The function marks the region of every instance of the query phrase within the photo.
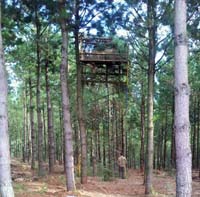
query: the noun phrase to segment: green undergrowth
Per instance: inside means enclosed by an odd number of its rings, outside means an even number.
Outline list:
[[[26,191],[26,186],[22,183],[15,183],[13,184],[14,190],[16,193],[20,193]]]

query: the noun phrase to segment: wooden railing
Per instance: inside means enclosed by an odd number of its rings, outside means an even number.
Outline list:
[[[127,53],[112,53],[98,52],[94,52],[96,53],[92,52],[91,53],[85,52],[81,52],[80,55],[80,61],[87,62],[93,61],[96,62],[105,62],[103,61],[108,62],[126,62],[128,61],[128,57]]]

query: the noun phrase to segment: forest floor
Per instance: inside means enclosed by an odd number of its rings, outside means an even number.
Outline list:
[[[38,177],[35,172],[30,169],[30,165],[22,163],[17,160],[12,160],[12,177],[14,184],[14,188],[16,197],[136,197],[134,196],[143,197],[144,195],[143,174],[136,170],[129,170],[128,174],[126,179],[115,178],[111,181],[102,181],[102,178],[96,177],[88,177],[88,183],[81,186],[79,178],[76,180],[77,184],[77,191],[74,193],[66,192],[65,181],[65,177],[62,166],[56,166],[55,171],[52,175],[46,175],[45,177],[41,178]],[[159,197],[170,196],[170,197],[175,196],[175,173],[171,173],[171,176],[168,172],[158,171],[154,171],[153,183],[154,191],[152,197],[155,196]],[[198,176],[197,172],[193,172],[193,197],[200,197],[200,180]]]

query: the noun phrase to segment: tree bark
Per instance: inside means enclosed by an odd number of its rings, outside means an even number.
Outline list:
[[[110,95],[109,86],[110,85],[106,84],[107,98],[107,103],[106,118],[106,124],[107,140],[108,147],[107,150],[107,154],[108,164],[109,170],[111,167],[111,143],[110,128]]]
[[[193,130],[193,133],[191,141],[192,145],[192,168],[194,169],[196,166],[196,161],[195,163],[196,159],[196,144],[197,146],[196,142],[197,126],[197,117],[196,119],[197,115],[196,101],[196,97],[194,94],[193,105],[193,129],[191,131]]]
[[[170,159],[171,167],[175,168],[175,156],[176,158],[175,149],[175,136],[174,121],[174,115],[175,111],[174,113],[175,108],[174,110],[175,106],[175,97],[173,92],[172,102],[173,100],[171,111],[173,118],[172,116],[171,129],[171,157]]]
[[[154,134],[153,111],[154,88],[154,82],[155,62],[155,34],[156,28],[154,22],[155,24],[155,4],[154,0],[148,0],[148,24],[149,44],[149,49],[148,76],[148,130],[147,147],[147,151],[146,168],[145,166],[146,173],[145,190],[145,194],[149,194],[152,193],[152,189],[153,167],[153,150],[154,138],[153,140]]]
[[[166,109],[165,114],[166,112],[165,117],[165,123],[164,134],[163,138],[164,136],[164,141],[163,156],[163,165],[162,166],[164,170],[166,168],[166,164],[167,152],[167,139],[168,125],[168,109],[166,105]]]
[[[23,93],[23,133],[22,148],[22,161],[25,162],[26,162],[27,158],[27,109],[26,102],[27,104],[26,99],[26,83],[25,81],[25,85],[24,89],[25,89]]]
[[[196,163],[197,168],[199,168],[200,170],[200,102],[198,99],[198,104],[197,105],[198,111],[197,109],[198,113],[197,111],[198,118],[197,131],[197,143],[196,141],[197,145],[197,151],[196,155],[197,153],[196,158],[197,158]],[[199,174],[200,176],[200,173]]]
[[[42,115],[43,129],[43,145],[44,143],[43,158],[46,163],[47,156],[48,152],[47,154],[48,151],[47,146],[47,135],[46,122],[46,118],[45,114],[46,116],[45,111],[46,113],[45,108],[45,103],[43,103],[42,111]]]
[[[79,42],[78,38],[79,30],[79,20],[80,22],[79,13],[79,0],[76,0],[75,3],[75,15],[76,25],[74,33],[75,35],[75,50],[76,56],[77,74],[77,104],[78,120],[80,132],[81,140],[81,183],[83,184],[87,183],[87,143],[86,136],[85,123],[83,111],[83,89],[82,78],[81,73],[82,71],[79,59]]]
[[[30,121],[31,137],[31,150],[32,154],[31,163],[31,169],[35,169],[35,165],[36,153],[35,135],[34,120],[34,110],[33,99],[32,86],[32,82],[31,77],[29,72],[29,91],[30,97],[29,101],[30,115]]]
[[[68,50],[68,32],[67,30],[65,16],[64,18],[63,13],[65,9],[65,4],[63,0],[59,0],[60,6],[59,4],[60,10],[60,21],[62,37],[62,45],[61,56],[62,54],[60,69],[61,90],[62,98],[62,102],[63,122],[64,131],[65,147],[65,152],[66,160],[65,164],[67,191],[71,191],[75,190],[75,186],[74,167],[73,146],[72,139],[73,139],[70,113],[70,107],[68,89],[67,76]]]
[[[40,176],[44,176],[45,172],[44,171],[43,150],[43,127],[41,109],[42,109],[41,102],[41,95],[40,97],[41,91],[41,64],[41,59],[40,54],[41,52],[39,40],[40,38],[40,23],[38,18],[37,9],[35,11],[36,17],[35,15],[36,31],[36,35],[37,39],[36,39],[37,65],[36,72],[37,70],[37,78],[36,95],[37,115],[38,129],[38,175]]]
[[[48,128],[48,147],[49,165],[49,171],[50,173],[54,172],[55,156],[55,144],[54,135],[53,118],[52,108],[51,99],[51,95],[49,83],[49,75],[48,73],[49,61],[48,59],[46,60],[45,71],[46,89],[47,108]]]
[[[143,86],[143,82],[141,82],[141,107],[140,111],[141,115],[140,113],[141,130],[141,134],[140,138],[141,136],[140,152],[140,169],[142,173],[144,170],[144,144],[145,128],[145,98],[143,90],[144,89]]]
[[[187,197],[191,196],[192,189],[191,168],[191,156],[190,137],[190,133],[189,110],[189,95],[190,93],[188,81],[188,68],[187,63],[188,51],[187,47],[188,43],[186,25],[186,0],[176,0],[175,3],[175,37],[174,35],[175,41],[175,133],[176,155],[176,196],[181,197]]]
[[[8,92],[6,76],[4,60],[4,54],[3,49],[2,36],[1,31],[2,33],[1,20],[1,0],[0,3],[0,107],[0,157],[0,196],[3,197],[14,197],[14,193],[12,185],[11,173],[10,164],[11,163],[10,158],[9,136],[8,131],[8,117],[7,112],[8,114],[7,107],[7,96]]]

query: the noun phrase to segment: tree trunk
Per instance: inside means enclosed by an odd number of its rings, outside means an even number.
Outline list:
[[[164,134],[163,138],[164,136],[164,141],[163,156],[163,165],[162,166],[164,170],[166,168],[166,164],[167,152],[167,139],[168,125],[168,110],[166,105],[165,123]]]
[[[174,169],[175,167],[175,156],[176,158],[175,151],[175,136],[174,121],[174,115],[175,111],[174,113],[175,101],[174,103],[175,99],[174,94],[173,95],[173,103],[171,111],[173,118],[172,116],[171,128],[172,132],[171,133],[171,165]]]
[[[64,138],[63,140],[64,136],[63,120],[63,118],[62,107],[60,101],[59,104],[59,115],[60,131],[60,136],[57,132],[56,142],[57,150],[56,157],[59,161],[59,163],[63,163],[64,159],[64,154],[63,156],[64,150]]]
[[[7,85],[6,74],[5,69],[3,49],[2,36],[1,31],[2,33],[1,22],[1,0],[0,3],[0,107],[0,157],[0,196],[3,197],[14,197],[14,193],[13,191],[11,175],[10,162],[10,151],[9,142],[8,125],[7,104],[7,91],[8,93]]]
[[[48,122],[48,147],[49,165],[49,171],[50,173],[54,172],[55,156],[55,147],[54,134],[53,121],[53,117],[51,101],[51,94],[49,84],[49,75],[48,73],[49,61],[48,59],[46,60],[45,71],[46,89],[47,108]]]
[[[197,108],[198,110],[197,109],[198,113],[197,111],[198,117],[197,132],[197,143],[196,141],[197,145],[197,151],[196,155],[197,153],[196,158],[197,158],[196,163],[197,168],[199,168],[200,170],[200,101],[198,100]]]
[[[120,120],[121,124],[121,146],[122,144],[121,149],[123,151],[121,151],[123,154],[124,156],[126,152],[125,147],[125,137],[124,122],[124,116],[123,105],[121,105],[121,111],[120,109],[121,113],[121,122]]]
[[[141,138],[140,153],[140,171],[143,172],[144,170],[144,144],[145,128],[145,98],[143,90],[144,89],[143,86],[143,81],[141,84],[141,105],[140,114],[141,112],[140,116],[141,115],[140,119],[141,125]]]
[[[26,162],[27,158],[27,109],[26,102],[27,104],[26,99],[26,83],[25,81],[25,85],[24,89],[25,89],[23,93],[23,137],[22,144],[23,142],[22,147],[22,161],[25,162]]]
[[[101,162],[101,138],[99,125],[98,123],[97,134],[97,143],[98,157],[98,162]]]
[[[188,43],[186,25],[186,0],[176,0],[175,3],[175,37],[174,35],[175,41],[175,132],[176,154],[176,196],[181,197],[187,197],[191,196],[192,189],[191,168],[191,158],[190,137],[190,133],[189,110],[189,95],[188,72],[187,61],[188,51],[187,47]]]
[[[59,0],[60,5],[60,21],[62,37],[62,49],[60,71],[61,88],[62,100],[63,123],[64,130],[65,148],[66,161],[65,164],[67,191],[71,191],[75,190],[75,186],[74,167],[73,146],[72,139],[73,141],[72,130],[70,112],[69,96],[68,91],[68,86],[67,79],[68,73],[67,75],[68,51],[68,32],[67,30],[65,17],[63,16],[63,12],[65,9],[65,4],[63,0]]]
[[[149,44],[149,53],[148,72],[148,131],[147,146],[147,150],[146,169],[145,167],[146,173],[145,190],[145,194],[149,194],[152,193],[152,189],[153,167],[153,149],[154,139],[153,141],[154,133],[153,113],[153,109],[154,89],[154,82],[155,62],[155,34],[156,28],[154,22],[155,24],[155,4],[154,0],[149,0],[148,3],[148,24]]]
[[[75,50],[76,56],[77,74],[77,106],[78,120],[80,132],[81,140],[81,183],[83,184],[87,183],[87,143],[86,136],[85,123],[83,111],[83,88],[81,72],[82,72],[82,68],[80,64],[79,55],[79,42],[78,38],[79,30],[79,20],[80,22],[79,13],[79,0],[76,0],[75,3],[75,19],[77,24],[76,25],[74,33],[75,35]]]
[[[43,127],[41,109],[42,109],[41,102],[41,95],[40,97],[41,91],[41,67],[40,62],[41,64],[41,59],[40,55],[41,51],[39,42],[40,36],[40,23],[37,14],[37,10],[35,11],[36,15],[36,19],[35,17],[36,23],[36,37],[37,37],[36,41],[37,59],[37,78],[36,95],[37,115],[38,127],[38,175],[40,176],[44,176],[45,172],[44,169],[43,152]]]
[[[103,166],[106,167],[106,132],[105,129],[106,131],[105,123],[104,118],[105,120],[104,114],[102,111],[102,115],[103,121],[102,119],[103,129]]]
[[[107,107],[106,120],[106,124],[107,140],[107,144],[108,144],[107,148],[107,152],[108,166],[110,170],[111,168],[111,146],[110,142],[111,144],[110,127],[110,95],[109,86],[110,85],[106,84],[107,96]]]
[[[36,151],[35,136],[34,120],[34,110],[33,99],[32,86],[32,82],[31,77],[29,72],[29,90],[30,98],[29,102],[30,112],[30,121],[31,137],[31,150],[32,154],[31,165],[31,169],[35,169],[35,165]]]
[[[44,145],[43,158],[46,163],[47,156],[48,152],[47,154],[48,151],[47,146],[47,136],[46,138],[47,135],[46,124],[45,109],[45,105],[43,102],[42,112],[42,116],[43,120],[42,118],[43,126],[43,141]]]
[[[74,149],[74,162],[76,166],[79,164],[79,154],[80,154],[79,150],[79,146],[80,142],[78,129],[77,126],[75,126],[74,131],[74,140],[76,143]]]
[[[196,144],[197,146],[196,142],[197,128],[197,112],[196,108],[197,110],[196,103],[197,103],[196,101],[196,97],[194,94],[193,105],[193,127],[191,127],[193,131],[193,134],[191,138],[192,148],[192,168],[195,168],[196,166]]]

